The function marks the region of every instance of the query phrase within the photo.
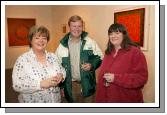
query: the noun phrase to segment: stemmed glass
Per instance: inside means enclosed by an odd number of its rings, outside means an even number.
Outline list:
[[[110,82],[108,82],[104,77],[104,86],[106,87],[110,86]],[[109,72],[105,72],[104,75],[104,76],[108,76],[110,73]]]
[[[83,66],[86,62],[83,60],[81,60],[80,63],[81,68],[83,71]]]

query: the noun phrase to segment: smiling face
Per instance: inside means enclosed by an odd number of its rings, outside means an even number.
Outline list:
[[[122,32],[116,31],[118,32],[115,32],[109,33],[109,37],[110,41],[114,46],[115,47],[120,47],[122,43],[123,39],[123,35]]]
[[[70,21],[69,29],[70,27],[70,31],[73,38],[80,38],[80,34],[81,35],[83,30],[83,26],[82,21],[78,20],[79,21],[71,22]]]
[[[45,34],[42,34],[39,32],[35,34],[32,39],[31,44],[32,48],[35,50],[41,51],[45,50],[46,46],[48,42],[47,38]]]

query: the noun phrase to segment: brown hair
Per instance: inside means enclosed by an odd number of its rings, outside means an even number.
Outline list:
[[[83,20],[80,16],[76,15],[74,15],[70,17],[68,21],[68,25],[70,26],[70,22],[72,22],[81,21],[83,25]]]
[[[123,49],[128,49],[130,45],[137,46],[138,46],[136,43],[132,42],[124,25],[122,24],[114,23],[116,24],[112,24],[109,28],[108,31],[108,35],[113,32],[121,32],[123,35],[123,40],[121,46]],[[111,40],[108,40],[107,49],[105,50],[105,54],[109,54],[114,47],[114,45],[109,41]]]
[[[28,36],[29,42],[31,42],[33,38],[36,33],[39,33],[46,37],[47,37],[47,41],[51,40],[50,39],[50,33],[48,29],[46,27],[42,26],[33,26],[32,28],[31,26]],[[30,48],[31,47],[31,43],[29,43]]]

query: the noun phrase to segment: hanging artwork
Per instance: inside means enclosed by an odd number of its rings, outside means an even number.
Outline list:
[[[67,33],[67,24],[62,24],[62,33],[65,34]]]
[[[22,46],[27,45],[29,44],[28,37],[28,33],[30,28],[35,25],[35,19],[30,19],[14,18],[7,18],[8,30],[8,38],[9,46]]]
[[[144,32],[145,16],[145,8],[140,8],[131,10],[126,11],[116,12],[114,14],[114,23],[119,23],[123,24],[126,28],[132,41],[139,45],[139,46],[144,47],[144,39],[147,39],[145,38],[144,37]]]

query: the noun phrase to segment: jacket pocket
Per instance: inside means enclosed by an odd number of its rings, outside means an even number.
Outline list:
[[[69,61],[69,57],[62,57],[62,66],[66,69],[68,69]]]
[[[92,61],[92,59],[94,55],[93,54],[93,50],[83,50],[81,54],[81,60],[86,61],[84,62],[89,62],[91,59]]]

